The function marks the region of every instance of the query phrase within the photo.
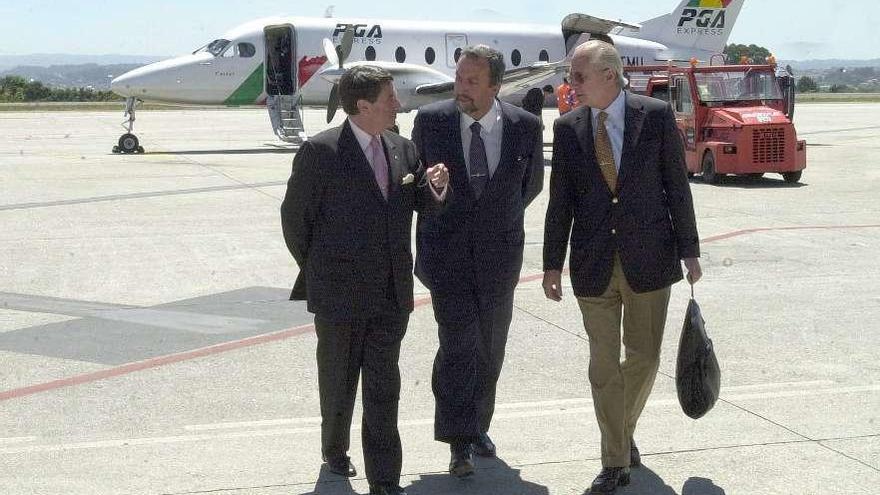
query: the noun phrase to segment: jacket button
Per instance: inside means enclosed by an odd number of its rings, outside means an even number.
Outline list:
[[[612,204],[618,204],[619,201],[617,197],[614,197],[612,200]]]
[[[616,234],[616,229],[611,228],[613,229],[611,229],[611,234]]]

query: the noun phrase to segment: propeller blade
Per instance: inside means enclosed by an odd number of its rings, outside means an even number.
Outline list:
[[[339,58],[335,47],[330,39],[324,38],[322,42],[324,53],[327,59],[326,63],[332,66],[339,66],[340,64]]]
[[[352,50],[354,34],[354,27],[350,24],[346,29],[343,35],[340,46],[341,51],[340,56],[339,67],[342,68],[342,65],[347,59],[350,54]]]
[[[339,104],[338,84],[333,84],[330,93],[329,99],[327,105],[327,122],[328,124],[332,121],[334,117]]]

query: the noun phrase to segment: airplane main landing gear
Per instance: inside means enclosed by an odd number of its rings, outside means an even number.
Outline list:
[[[133,126],[135,119],[135,108],[138,102],[134,97],[127,97],[125,105],[125,116],[129,119],[121,125],[128,131],[120,137],[117,145],[112,148],[112,153],[124,153],[128,154],[135,153],[144,153],[144,148],[139,145],[139,140],[132,132]]]

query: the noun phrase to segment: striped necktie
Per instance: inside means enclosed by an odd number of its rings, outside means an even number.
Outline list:
[[[598,122],[595,134],[595,148],[596,158],[603,176],[609,188],[612,192],[616,192],[617,180],[618,176],[611,144],[605,123],[608,115],[605,111],[600,111],[598,115]]]

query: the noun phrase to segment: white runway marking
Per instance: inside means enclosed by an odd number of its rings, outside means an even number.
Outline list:
[[[88,317],[112,321],[141,324],[150,326],[208,334],[221,334],[231,332],[250,332],[259,330],[266,322],[262,320],[228,316],[221,316],[189,312],[102,303],[0,292],[0,302],[4,308],[77,317]]]
[[[320,417],[302,417],[243,422],[234,422],[183,426],[187,431],[204,431],[208,433],[167,436],[36,445],[12,445],[0,448],[0,454],[12,454],[136,446],[243,438],[270,437],[320,433]],[[769,399],[860,393],[880,393],[880,384],[791,390],[792,387],[814,386],[815,384],[834,385],[828,381],[812,381],[752,385],[722,389],[722,399],[729,401]],[[496,413],[495,419],[511,419],[582,414],[592,414],[592,400],[583,398],[552,401],[540,401],[505,404],[498,404],[495,409],[512,411]],[[663,394],[649,400],[649,406],[677,404],[677,398],[670,394]],[[433,425],[433,417],[399,421],[400,427],[427,426]],[[0,439],[0,444],[35,441],[38,437],[18,437],[10,439]],[[786,391],[748,392],[756,389],[786,387]],[[262,428],[268,426],[293,425],[298,424],[313,425],[293,428]],[[360,430],[359,422],[353,422],[352,431]]]

